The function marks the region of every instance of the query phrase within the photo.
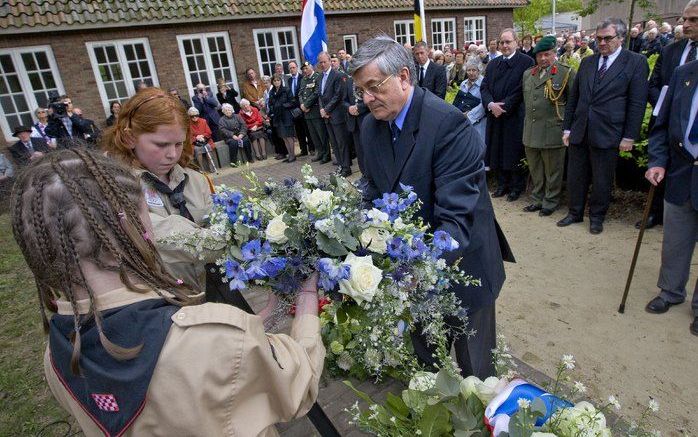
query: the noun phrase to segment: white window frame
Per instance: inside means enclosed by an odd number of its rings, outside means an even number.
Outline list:
[[[272,33],[274,51],[276,59],[275,63],[279,63],[295,61],[297,65],[300,65],[298,40],[296,32],[296,28],[292,26],[286,27],[262,28],[253,29],[253,37],[255,44],[255,51],[258,62],[258,76],[261,77],[264,75],[263,70],[263,63],[260,54],[260,50],[258,36],[261,33]],[[291,32],[293,40],[293,44],[295,56],[295,59],[282,59],[278,36],[280,32]]]
[[[414,26],[414,20],[394,20],[394,34],[395,40],[401,44],[408,43],[414,47],[416,40],[416,36]],[[406,29],[406,35],[407,41],[398,40],[398,34],[397,29],[399,24],[400,25],[405,23]],[[412,26],[412,33],[410,33],[410,26]]]
[[[436,49],[443,50],[445,45],[451,45],[452,50],[456,50],[458,46],[457,43],[456,18],[435,18],[431,20],[431,40],[432,46],[436,51]],[[441,32],[435,32],[433,27],[435,23],[441,23]],[[435,34],[440,34],[441,36],[442,43],[437,45],[436,41]],[[451,32],[446,32],[445,27],[446,23],[450,23],[452,28]],[[450,33],[452,37],[452,42],[448,43],[446,41],[446,36]]]
[[[198,84],[193,84],[187,62],[184,47],[184,40],[197,39],[201,39],[206,71],[210,78],[213,77],[213,82],[208,85],[213,96],[218,92],[214,70],[212,62],[211,53],[208,43],[208,38],[214,38],[223,37],[227,54],[229,58],[232,80],[233,86],[236,90],[240,91],[238,83],[234,57],[232,52],[230,40],[228,32],[212,32],[210,33],[187,34],[177,35],[177,39],[182,65],[184,72],[187,85],[187,95],[192,98],[193,89]]]
[[[353,56],[356,52],[358,49],[357,35],[356,34],[352,34],[350,35],[344,35],[343,38],[344,45],[343,47],[346,52],[347,41],[349,41],[352,48],[352,52],[348,54]]]
[[[97,85],[104,111],[106,116],[110,114],[110,106],[108,97],[103,83],[94,49],[99,47],[114,46],[116,47],[119,63],[126,88],[129,96],[133,96],[136,92],[124,49],[124,45],[133,44],[143,44],[148,63],[153,81],[153,86],[159,86],[159,82],[148,38],[134,38],[132,39],[127,39],[96,41],[87,42],[85,43]]]
[[[38,107],[29,78],[20,55],[24,53],[42,51],[46,54],[56,87],[60,96],[66,93],[64,88],[51,46],[50,45],[26,46],[25,47],[0,49],[0,55],[10,55],[18,75],[23,94],[32,116],[32,120],[34,120],[34,113]],[[4,111],[0,105],[0,126],[7,142],[11,143],[16,140],[12,135],[12,128],[7,121]]]
[[[481,41],[481,44],[487,45],[487,21],[486,16],[473,16],[471,17],[464,17],[463,22],[464,39],[463,44],[470,42]],[[468,32],[466,29],[466,22],[471,21],[476,28],[475,24],[478,20],[482,20],[482,29],[483,37],[481,40],[477,38],[470,39]],[[477,37],[477,30],[473,30],[475,33],[474,37]]]

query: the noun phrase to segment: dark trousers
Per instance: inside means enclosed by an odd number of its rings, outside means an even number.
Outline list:
[[[591,221],[598,222],[603,222],[609,207],[610,203],[618,152],[617,148],[603,149],[590,147],[585,144],[579,145],[570,145],[568,156],[568,175],[567,180],[569,199],[569,214],[577,218],[583,218],[590,184],[593,186],[589,195],[589,216]]]
[[[360,139],[360,131],[358,128],[351,132],[352,136],[354,149],[359,168],[362,174],[364,174],[364,163],[363,158],[364,160],[363,150]]]
[[[238,142],[231,139],[225,141],[228,146],[230,155],[231,163],[238,163],[238,151],[240,148]],[[252,156],[251,145],[248,139],[243,140],[243,145],[242,150],[244,154],[244,159],[249,163],[253,162]]]
[[[335,124],[326,121],[327,130],[329,134],[336,160],[342,170],[351,170],[351,165],[350,144],[352,140],[345,123]]]
[[[522,193],[525,187],[525,180],[524,171],[517,167],[510,170],[496,169],[498,188],[508,191]]]
[[[472,336],[462,335],[455,338],[451,337],[447,338],[447,343],[449,350],[452,344],[455,350],[457,364],[460,368],[462,377],[473,375],[483,380],[495,374],[492,351],[496,346],[495,304],[481,308],[474,312],[468,312],[468,320],[467,331],[473,330],[476,332]],[[434,362],[434,349],[421,334],[413,333],[411,337],[414,349],[419,361],[428,366],[432,366]],[[452,325],[459,324],[459,320],[451,320],[447,319],[446,323]],[[421,326],[417,326],[415,332],[421,332]]]
[[[323,160],[330,160],[331,156],[328,141],[328,135],[327,128],[323,120],[319,118],[305,119],[312,142],[316,149],[316,157]]]
[[[294,119],[294,126],[297,138],[299,143],[300,149],[302,154],[313,153],[315,149],[310,138],[308,130],[305,119],[302,116]]]
[[[276,129],[274,129],[274,124],[272,120],[271,124],[272,130],[271,137],[271,141],[274,147],[274,152],[278,155],[286,156],[288,153],[283,139],[276,134]]]

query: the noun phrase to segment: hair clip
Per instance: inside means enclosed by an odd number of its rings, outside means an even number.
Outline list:
[[[143,233],[143,239],[148,242],[152,242],[151,236],[148,230]]]
[[[123,210],[119,212],[118,213],[119,220],[121,227],[125,226],[126,216],[125,212]]]
[[[185,282],[181,279],[177,279],[176,282],[179,285],[183,285],[184,283]]]

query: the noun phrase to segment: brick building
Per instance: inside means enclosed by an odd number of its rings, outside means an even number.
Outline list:
[[[52,90],[68,94],[85,115],[102,125],[109,112],[110,102],[124,100],[134,93],[138,81],[163,87],[177,87],[182,95],[191,95],[190,90],[200,81],[208,85],[220,77],[233,82],[236,90],[248,66],[269,75],[276,62],[300,61],[302,56],[300,44],[300,0],[145,0],[137,2],[118,0],[9,0],[0,6],[0,149],[12,141],[11,130],[14,125],[31,123],[35,108],[47,105],[48,92]],[[330,51],[345,47],[350,54],[364,41],[379,33],[391,35],[401,42],[415,42],[412,15],[413,0],[324,0]],[[462,47],[465,43],[495,38],[501,29],[512,26],[513,8],[526,5],[528,0],[426,0],[425,13],[428,42],[438,48],[445,44]]]

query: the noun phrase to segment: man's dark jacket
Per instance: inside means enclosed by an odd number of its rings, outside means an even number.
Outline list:
[[[685,39],[680,41],[670,44],[663,48],[656,62],[651,76],[649,81],[648,100],[650,104],[654,107],[657,103],[662,87],[668,85],[674,71],[679,65],[684,50],[687,43],[691,40]]]
[[[445,98],[447,85],[447,79],[446,70],[444,66],[436,64],[434,61],[430,61],[420,86],[427,89],[437,96],[443,99]],[[419,77],[420,67],[418,63],[416,66],[417,70],[417,77]]]
[[[688,128],[692,100],[698,84],[698,62],[693,61],[677,68],[672,76],[666,96],[649,139],[649,168],[656,167],[662,167],[666,169],[665,179],[666,183],[665,200],[676,205],[682,205],[689,199],[694,210],[698,210],[698,160],[691,155],[684,147],[684,135]]]
[[[499,293],[505,278],[501,245],[508,259],[512,258],[508,245],[496,222],[487,188],[483,158],[485,149],[483,141],[467,120],[456,108],[421,88],[415,87],[412,101],[395,148],[397,155],[394,159],[389,123],[385,121],[376,120],[372,113],[367,115],[361,127],[361,142],[370,146],[373,159],[365,159],[367,186],[363,195],[368,201],[381,197],[384,192],[400,192],[399,182],[412,186],[423,203],[419,215],[432,227],[431,231],[440,230],[448,232],[461,245],[458,250],[447,254],[447,261],[452,262],[462,256],[461,269],[482,282],[481,286],[455,287],[454,291],[464,307],[474,311],[493,304]]]
[[[12,145],[9,149],[14,162],[19,166],[24,166],[29,164],[31,154],[20,140]],[[34,150],[38,152],[47,153],[49,150],[46,140],[36,137],[31,137],[30,141]]]
[[[332,124],[344,124],[346,121],[346,112],[342,104],[346,87],[345,85],[347,78],[345,74],[331,68],[325,84],[324,93],[322,87],[322,81],[324,72],[320,72],[320,77],[318,81],[319,91],[319,106],[330,114],[329,122]]]
[[[570,92],[563,123],[563,130],[570,130],[570,143],[577,145],[585,143],[591,147],[606,149],[618,148],[622,138],[638,140],[646,107],[649,69],[647,59],[643,56],[623,49],[601,79],[598,78],[598,66],[600,55],[596,54],[583,59]]]

